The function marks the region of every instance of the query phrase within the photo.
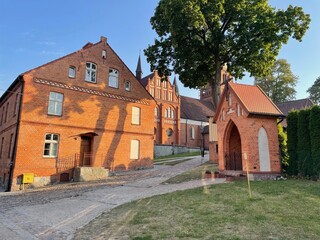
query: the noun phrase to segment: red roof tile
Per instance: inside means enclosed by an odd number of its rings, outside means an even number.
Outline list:
[[[254,114],[268,115],[279,116],[283,116],[283,114],[279,109],[263,91],[260,87],[253,85],[238,84],[231,82],[230,81],[229,87],[230,85],[230,89],[234,91],[234,92],[245,107],[249,113]]]
[[[188,97],[184,96],[181,96],[181,118],[188,119],[190,119],[200,121],[208,121],[208,116],[212,116],[214,115],[212,102],[208,101],[202,101],[198,99]]]

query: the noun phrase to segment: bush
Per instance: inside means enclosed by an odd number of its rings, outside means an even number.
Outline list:
[[[280,158],[282,166],[282,171],[286,173],[287,172],[288,164],[288,158],[287,141],[287,135],[283,130],[283,128],[281,124],[278,124],[278,136],[280,152]]]
[[[311,109],[310,114],[310,119],[309,128],[310,132],[311,152],[313,168],[313,176],[317,178],[320,178],[320,106],[315,106]]]
[[[298,136],[297,138],[298,118],[298,111],[292,111],[288,114],[287,119],[287,142],[288,160],[287,173],[290,175],[294,175],[294,176],[298,175],[298,165],[297,148]]]

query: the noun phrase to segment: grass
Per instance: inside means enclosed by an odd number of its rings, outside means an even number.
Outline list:
[[[251,184],[253,196],[250,200],[247,191],[247,186],[245,181],[234,182],[172,193],[145,199],[123,205],[103,214],[75,233],[75,239],[130,239],[143,240],[160,239],[320,239],[320,182],[297,180],[289,180],[285,181],[256,181]]]
[[[210,162],[206,162],[198,167],[194,168],[193,169],[176,176],[169,179],[162,183],[167,184],[174,184],[188,181],[201,179],[204,178],[204,175],[206,171],[210,171],[213,172],[218,170],[217,164],[213,164]]]

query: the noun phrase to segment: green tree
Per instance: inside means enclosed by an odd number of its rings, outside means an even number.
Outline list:
[[[294,175],[294,176],[298,175],[298,164],[297,147],[298,137],[297,133],[298,125],[298,111],[290,111],[287,117],[287,146],[289,158],[288,161],[287,173],[290,175]]]
[[[288,158],[289,160],[287,145],[287,135],[283,130],[283,128],[281,124],[278,124],[278,136],[279,142],[280,154],[280,158],[282,166],[282,170],[285,172],[287,172],[288,164]]]
[[[278,59],[275,63],[271,68],[271,72],[268,76],[264,77],[255,77],[255,85],[259,85],[265,92],[268,96],[270,98],[276,103],[284,102],[290,100],[295,99],[296,92],[295,88],[298,78],[298,77],[293,74],[291,70],[290,64],[284,59]]]
[[[226,64],[231,75],[241,79],[246,71],[253,76],[265,76],[269,74],[270,68],[274,63],[282,45],[287,43],[290,37],[301,41],[310,23],[310,16],[304,13],[302,8],[290,6],[285,10],[273,8],[268,4],[268,0],[160,0],[154,15],[151,19],[151,24],[159,37],[153,45],[149,45],[145,52],[148,61],[151,65],[151,70],[157,69],[161,76],[169,76],[173,71],[178,74],[181,81],[188,87],[195,88],[204,86],[209,82],[212,88],[214,108],[215,110],[219,99],[219,87],[221,79],[221,68]]]
[[[318,77],[314,83],[307,91],[309,94],[309,98],[315,103],[320,104],[320,77]]]

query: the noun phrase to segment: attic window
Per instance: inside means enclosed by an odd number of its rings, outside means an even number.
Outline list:
[[[109,86],[114,88],[118,88],[118,78],[119,74],[118,70],[112,69],[110,69],[109,72]]]
[[[96,83],[96,77],[97,65],[93,63],[89,62],[87,62],[86,65],[86,74],[85,79],[86,81]]]
[[[130,81],[126,81],[125,84],[125,90],[127,91],[131,91],[131,85]]]
[[[76,68],[74,66],[70,66],[69,69],[69,77],[71,78],[75,78],[76,72]]]

